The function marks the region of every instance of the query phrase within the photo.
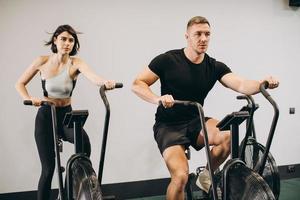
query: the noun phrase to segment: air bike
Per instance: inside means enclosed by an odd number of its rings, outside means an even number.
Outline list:
[[[101,151],[101,156],[99,164],[98,178],[94,170],[91,162],[88,156],[83,153],[83,136],[81,133],[85,122],[88,116],[88,110],[74,110],[66,114],[63,122],[64,126],[74,129],[74,153],[68,160],[66,167],[66,169],[61,166],[60,153],[62,149],[62,138],[59,137],[57,127],[56,109],[54,103],[47,101],[42,101],[41,106],[50,106],[51,110],[52,124],[54,140],[54,149],[55,153],[57,170],[59,191],[58,198],[60,200],[95,200],[114,199],[114,196],[105,197],[102,195],[101,188],[101,182],[103,171],[104,160],[107,136],[107,132],[108,124],[104,126],[105,131],[103,137]],[[102,100],[104,96],[106,99],[105,92],[106,89],[104,85],[100,89],[100,93]],[[66,175],[65,188],[63,185],[63,172],[66,171]],[[32,105],[32,101],[26,99],[24,102],[25,105]],[[123,83],[116,83],[115,88],[119,88],[123,87]]]
[[[211,158],[207,130],[205,122],[203,107],[198,102],[184,101],[180,101],[176,100],[174,103],[186,106],[194,106],[198,109],[200,121],[204,135],[204,139],[207,162],[210,177],[212,184],[208,196],[200,199],[227,200],[273,200],[277,199],[266,181],[262,176],[262,172],[266,167],[266,161],[269,154],[270,143],[272,142],[269,136],[265,151],[261,151],[262,155],[258,161],[254,168],[249,167],[240,156],[247,157],[244,149],[248,148],[244,146],[248,143],[244,142],[239,149],[239,125],[247,119],[250,120],[247,127],[252,126],[251,118],[248,110],[244,108],[237,112],[234,112],[225,116],[225,118],[218,123],[217,126],[221,131],[230,130],[231,134],[231,157],[225,164],[221,171],[214,173],[211,166]],[[271,137],[273,137],[278,119],[279,115],[279,111],[275,102],[266,90],[269,83],[265,82],[260,85],[260,90],[264,97],[267,98],[274,108],[275,112],[270,132]],[[198,199],[193,196],[192,190],[191,180],[189,180],[186,189],[187,199],[191,200]],[[247,128],[246,138],[243,141],[247,141],[247,135],[249,135],[249,128]],[[190,174],[189,179],[196,177]],[[251,106],[250,111],[253,111]],[[241,153],[238,152],[241,148]]]

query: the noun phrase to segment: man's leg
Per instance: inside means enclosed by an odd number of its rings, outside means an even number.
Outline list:
[[[215,126],[220,122],[214,119],[209,119],[206,123],[208,134],[209,145],[213,146],[211,150],[212,166],[212,168],[214,171],[226,160],[230,153],[230,131],[221,131]],[[204,145],[203,131],[202,130],[200,135],[199,133],[197,144]]]
[[[214,171],[226,160],[230,153],[230,132],[228,131],[220,131],[216,126],[218,122],[217,120],[213,119],[209,119],[206,123],[208,133],[208,137],[209,145],[213,145],[213,149],[212,147],[211,152],[212,170]],[[211,182],[209,175],[209,173],[207,169],[205,169],[199,176],[199,178],[196,183],[201,189],[207,192],[208,192]],[[202,132],[201,130],[201,134],[199,134],[197,142],[199,144],[204,146],[203,130]]]
[[[177,146],[172,146],[165,149],[163,153],[163,157],[170,173],[171,175],[171,181],[168,187],[167,192],[167,200],[183,200],[184,198],[185,185],[186,185],[188,178],[188,162],[185,154],[185,150],[183,146],[179,145],[175,145]]]

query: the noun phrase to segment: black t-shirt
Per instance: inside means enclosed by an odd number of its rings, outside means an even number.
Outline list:
[[[161,95],[167,94],[172,95],[175,100],[179,100],[196,101],[202,105],[204,104],[204,100],[209,92],[212,88],[217,80],[219,80],[226,74],[232,72],[223,62],[219,62],[205,54],[204,60],[199,64],[192,63],[185,55],[183,49],[179,49],[177,50],[171,50],[156,57],[150,62],[149,67],[152,72],[159,76],[161,84]],[[175,105],[171,108],[166,109],[161,106],[157,107],[156,117],[156,121],[165,122],[174,122],[190,120],[198,116],[197,108],[190,106]]]

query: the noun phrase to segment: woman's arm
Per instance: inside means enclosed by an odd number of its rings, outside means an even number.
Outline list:
[[[18,92],[23,99],[24,100],[32,100],[34,105],[39,105],[41,100],[40,100],[37,98],[31,97],[26,88],[26,86],[38,72],[40,70],[40,66],[44,64],[46,61],[48,57],[44,56],[39,56],[41,57],[36,58],[32,63],[23,73],[16,82],[15,87]]]
[[[105,85],[107,89],[113,89],[115,86],[115,81],[113,80],[107,80],[100,76],[95,73],[83,60],[79,58],[75,58],[75,62],[74,63],[78,70],[89,80],[93,83],[98,86]]]

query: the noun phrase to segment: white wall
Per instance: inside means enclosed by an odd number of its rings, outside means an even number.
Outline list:
[[[42,43],[51,37],[45,32],[53,32],[58,25],[67,23],[85,34],[79,35],[82,48],[79,54],[96,72],[104,76],[124,83],[124,89],[109,92],[108,97],[111,102],[112,113],[104,175],[104,183],[114,183],[168,177],[169,175],[153,139],[152,126],[154,119],[155,106],[142,101],[130,91],[132,80],[153,57],[168,50],[185,46],[184,32],[187,21],[195,15],[202,15],[208,18],[212,26],[212,39],[208,53],[227,64],[235,72],[252,79],[259,79],[271,74],[281,79],[280,89],[270,92],[278,102],[281,112],[277,130],[271,150],[279,165],[300,163],[300,142],[298,109],[300,101],[298,86],[300,56],[300,10],[288,7],[288,0],[253,0],[242,1],[236,0],[218,1],[214,0],[164,1],[155,0],[147,1],[136,0],[86,1],[67,0],[63,1],[53,0],[49,1],[29,0],[0,0],[0,43],[1,89],[0,122],[1,129],[0,150],[1,154],[0,175],[0,193],[35,190],[40,172],[40,166],[33,134],[35,113],[37,109],[23,106],[20,98],[14,88],[14,84],[19,76],[36,56],[50,53],[49,47],[44,47]],[[85,127],[89,134],[92,142],[92,159],[94,166],[98,164],[104,116],[104,109],[98,94],[98,89],[81,76],[72,99],[74,109],[89,109],[90,115]],[[217,84],[206,100],[205,109],[208,115],[220,118],[229,112],[239,109],[242,103],[235,100],[236,93],[230,91]],[[265,135],[268,131],[272,110],[260,94],[256,99],[261,107],[256,116],[256,125],[260,140],[265,142]],[[40,79],[37,75],[28,87],[31,95],[42,96]],[[193,152],[191,164],[191,170],[205,163],[204,150],[197,154]],[[72,145],[65,145],[64,163],[73,150]],[[288,107],[296,107],[296,115],[288,115]],[[155,84],[154,91],[158,92],[159,84]],[[58,185],[54,176],[54,186]]]

